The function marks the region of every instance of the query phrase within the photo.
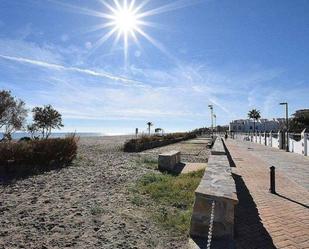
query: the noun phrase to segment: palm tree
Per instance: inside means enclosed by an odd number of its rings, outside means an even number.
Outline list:
[[[255,109],[252,109],[252,110],[248,112],[248,116],[251,120],[252,118],[254,122],[254,134],[255,132],[255,122],[259,120],[261,117],[260,111]]]
[[[151,122],[149,122],[147,123],[149,135],[150,137],[151,127],[152,125],[153,127],[153,123]]]

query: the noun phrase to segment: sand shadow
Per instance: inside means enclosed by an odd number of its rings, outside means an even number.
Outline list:
[[[65,168],[67,168],[73,165],[73,163],[69,163],[67,164],[61,163],[63,164],[58,164],[57,166],[53,166],[47,167],[43,169],[39,169],[34,167],[32,170],[27,171],[13,172],[9,172],[1,171],[0,174],[0,186],[7,186],[12,185],[21,180],[23,180],[36,176],[44,174],[50,172],[58,172]]]
[[[173,175],[174,174],[178,175],[181,174],[181,172],[182,172],[186,165],[185,163],[178,163],[175,167],[173,171]]]
[[[256,249],[260,248],[263,249],[271,249],[276,248],[273,242],[271,237],[267,231],[264,227],[261,221],[257,207],[252,197],[241,176],[236,174],[232,174],[236,185],[237,195],[240,203],[236,206],[235,213],[235,239],[237,248]]]
[[[176,176],[180,175],[186,165],[185,163],[179,163],[176,165],[175,166],[173,170],[166,170],[158,169],[161,173],[165,173],[171,175]]]

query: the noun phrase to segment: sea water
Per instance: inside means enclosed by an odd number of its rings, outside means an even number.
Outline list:
[[[75,135],[79,137],[91,137],[106,136],[106,134],[100,133],[89,133],[86,132],[82,133],[75,133],[75,134]],[[63,138],[69,135],[70,135],[74,134],[74,133],[67,132],[59,132],[61,133],[54,132],[56,133],[51,133],[50,138]],[[17,140],[23,137],[30,137],[30,134],[25,132],[17,132],[12,134],[12,138],[15,140]],[[4,138],[3,137],[3,133],[1,131],[0,133],[0,139]]]

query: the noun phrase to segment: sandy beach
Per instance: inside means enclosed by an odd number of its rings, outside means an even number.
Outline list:
[[[174,237],[150,220],[147,211],[132,204],[129,188],[139,178],[154,169],[139,166],[136,162],[141,156],[146,156],[156,158],[160,151],[181,148],[184,143],[180,143],[161,148],[155,149],[140,153],[125,153],[120,150],[127,137],[123,136],[108,137],[81,138],[79,144],[78,155],[72,166],[19,180],[7,186],[0,186],[0,248],[148,248],[185,248],[187,241],[186,236]],[[198,156],[200,161],[207,161],[207,153],[192,145],[192,155],[183,155],[187,161],[195,161]]]

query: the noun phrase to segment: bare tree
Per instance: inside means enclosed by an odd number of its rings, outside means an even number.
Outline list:
[[[52,129],[59,129],[63,127],[61,114],[50,105],[47,105],[43,107],[37,107],[33,108],[32,113],[33,111],[33,121],[34,121],[32,125],[27,128],[31,129],[34,134],[37,130],[41,133],[42,137],[46,139],[50,136]]]
[[[28,111],[25,107],[25,102],[19,99],[17,99],[12,96],[10,91],[8,91],[2,90],[4,91],[0,91],[0,129],[4,129],[4,139],[7,140],[11,140],[12,138],[12,133],[23,128],[27,115]]]

